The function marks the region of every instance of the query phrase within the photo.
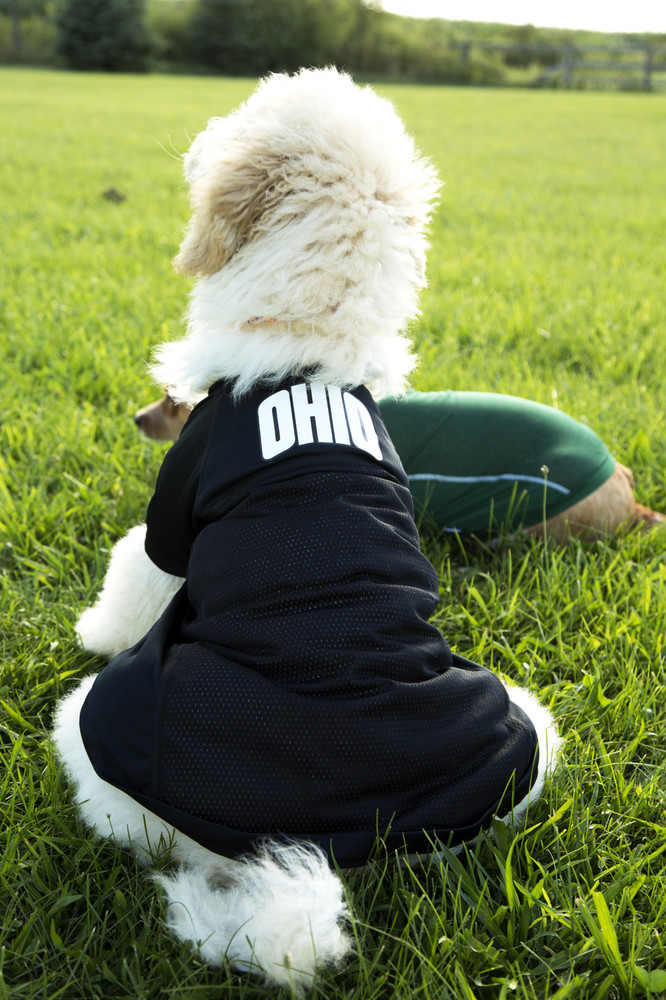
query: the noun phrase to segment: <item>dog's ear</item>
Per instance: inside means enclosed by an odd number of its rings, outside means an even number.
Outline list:
[[[241,164],[231,164],[225,156],[205,173],[192,181],[191,196],[193,215],[174,264],[176,270],[187,275],[198,276],[210,275],[219,270],[242,245],[250,239],[257,222],[271,201],[271,190],[275,184],[275,176],[260,156],[255,160],[250,157]]]

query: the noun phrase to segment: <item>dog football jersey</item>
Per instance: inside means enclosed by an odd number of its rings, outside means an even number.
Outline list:
[[[531,527],[568,509],[600,487],[611,475],[617,463],[602,440],[587,426],[551,406],[513,396],[481,392],[448,392],[412,392],[380,401],[380,413],[407,473],[418,519],[448,530],[485,536],[497,534],[501,528]]]
[[[343,866],[365,862],[379,834],[391,846],[427,852],[432,836],[451,844],[470,837],[525,796],[535,778],[538,753],[535,729],[492,672],[453,653],[431,619],[439,601],[437,573],[421,551],[407,479],[373,400],[364,387],[349,391],[300,380],[260,388],[237,402],[226,383],[218,383],[192,413],[180,437],[166,455],[148,511],[146,551],[157,567],[187,580],[160,619],[139,643],[114,658],[99,674],[81,711],[80,728],[95,772],[183,832],[219,854],[239,855],[264,836],[307,839],[320,845]]]

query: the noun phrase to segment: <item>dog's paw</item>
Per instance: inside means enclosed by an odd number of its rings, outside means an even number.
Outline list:
[[[111,658],[126,647],[110,627],[103,610],[97,605],[84,611],[75,625],[75,631],[79,644],[85,651],[97,655]]]
[[[92,645],[94,641],[96,615],[94,606],[85,610],[79,618],[75,626],[75,632],[77,640],[80,646],[87,651],[94,652]]]

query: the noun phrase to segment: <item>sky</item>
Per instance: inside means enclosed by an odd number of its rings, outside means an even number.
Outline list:
[[[415,17],[440,17],[452,20],[464,20],[494,22],[523,25],[530,23],[539,27],[569,28],[613,32],[666,32],[666,0],[573,0],[380,0],[386,10]]]

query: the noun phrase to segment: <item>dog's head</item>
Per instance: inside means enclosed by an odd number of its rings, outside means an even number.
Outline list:
[[[178,271],[198,276],[214,274],[247,244],[257,242],[277,231],[297,231],[302,239],[289,241],[307,259],[318,258],[320,245],[327,247],[324,267],[335,270],[339,286],[329,294],[329,307],[342,299],[356,272],[354,264],[369,261],[392,272],[400,255],[412,280],[420,287],[424,278],[423,234],[439,184],[432,166],[420,157],[392,105],[369,88],[358,88],[347,75],[332,69],[304,70],[294,76],[279,73],[264,80],[248,101],[228,117],[211,119],[206,130],[197,136],[184,160],[193,211],[190,227],[174,263]],[[276,285],[285,279],[276,275]]]
[[[134,420],[142,435],[151,440],[160,441],[176,441],[191,411],[191,406],[184,403],[176,404],[166,391],[162,397],[136,412]]]
[[[418,312],[418,294],[425,281],[425,230],[439,183],[433,167],[420,156],[391,103],[332,68],[269,76],[237,111],[224,118],[213,118],[183,158],[193,212],[174,267],[199,279],[192,292],[187,338],[159,348],[152,375],[179,399],[190,400],[220,378],[231,381],[237,394],[248,390],[259,381],[274,381],[305,372],[342,386],[366,384],[376,396],[400,391],[414,363],[404,331],[408,320]]]

